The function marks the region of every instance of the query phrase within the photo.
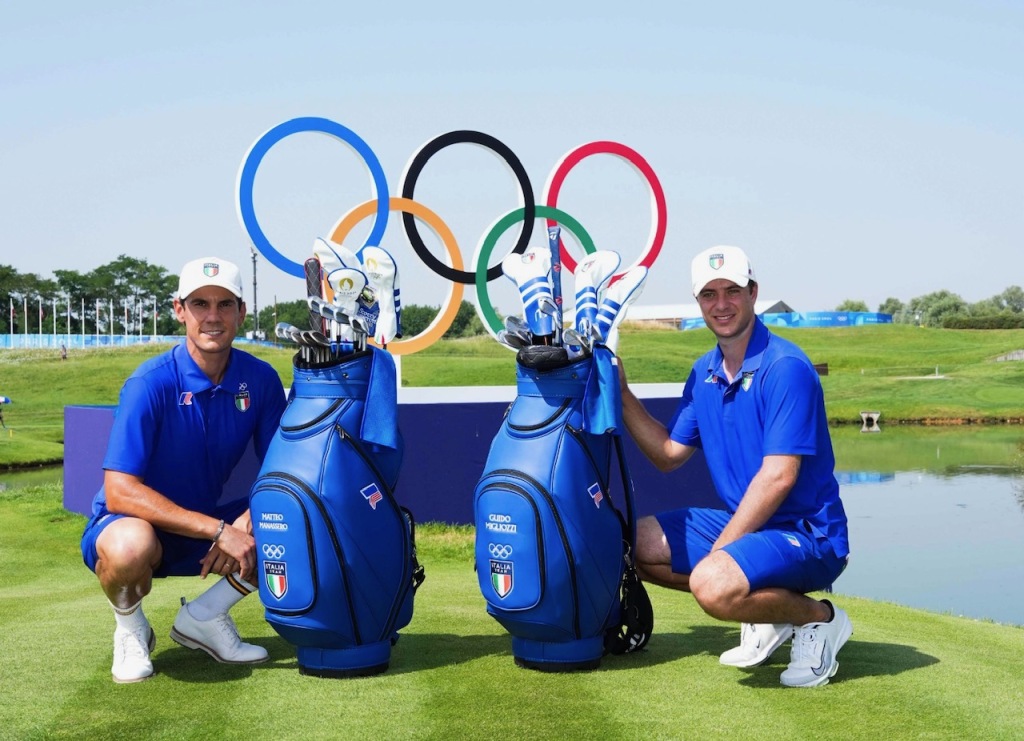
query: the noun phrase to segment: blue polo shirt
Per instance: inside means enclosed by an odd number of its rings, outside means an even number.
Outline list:
[[[847,521],[834,474],[835,461],[829,434],[821,384],[813,365],[798,346],[771,333],[757,318],[741,369],[731,384],[727,381],[719,346],[696,361],[685,385],[679,407],[670,427],[671,440],[703,450],[715,488],[731,514],[735,511],[766,455],[800,455],[802,460],[796,484],[763,529],[795,527],[805,523],[818,535],[828,538],[840,559],[849,553]]]
[[[214,385],[191,358],[184,343],[142,364],[127,380],[122,388],[102,468],[139,476],[149,486],[184,508],[210,515],[229,502],[221,500],[225,483],[252,440],[257,457],[262,461],[279,424],[286,401],[279,375],[269,364],[233,347],[222,383]],[[106,513],[105,490],[101,487],[93,502],[93,515]]]

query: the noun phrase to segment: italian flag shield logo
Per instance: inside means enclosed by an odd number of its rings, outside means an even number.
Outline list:
[[[247,411],[251,405],[251,400],[248,391],[242,391],[235,395],[235,407],[241,412]]]
[[[282,599],[288,589],[286,563],[275,561],[264,561],[265,582],[271,594],[278,600]]]
[[[512,591],[513,585],[513,562],[505,561],[491,560],[490,563],[492,588],[493,587],[499,598],[504,598]]]
[[[721,268],[724,264],[724,255],[720,254],[715,254],[710,256],[709,260],[709,264],[712,269],[717,270]]]

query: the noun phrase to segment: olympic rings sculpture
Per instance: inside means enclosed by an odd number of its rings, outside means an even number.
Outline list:
[[[574,217],[557,208],[557,201],[569,172],[583,159],[600,154],[614,155],[629,163],[646,182],[651,194],[651,231],[637,259],[614,275],[612,282],[636,265],[651,267],[663,248],[667,225],[667,208],[663,189],[653,169],[637,151],[613,141],[593,141],[569,151],[560,159],[546,181],[541,204],[536,202],[529,176],[516,154],[501,141],[485,133],[468,130],[451,131],[429,140],[409,159],[398,186],[402,197],[391,197],[381,162],[367,143],[352,130],[327,118],[299,117],[276,125],[257,138],[244,157],[236,181],[236,207],[239,220],[256,248],[275,267],[298,278],[304,278],[303,265],[288,258],[270,243],[256,217],[253,198],[255,180],[260,164],[272,147],[287,137],[301,132],[325,134],[349,146],[363,161],[369,172],[372,187],[371,198],[349,210],[335,223],[329,239],[340,244],[358,223],[373,215],[374,222],[363,246],[380,245],[392,211],[401,212],[404,230],[412,249],[426,266],[452,284],[445,301],[433,322],[417,336],[388,343],[388,349],[397,356],[421,350],[439,340],[453,323],[463,297],[465,284],[475,284],[478,316],[493,337],[501,328],[501,322],[490,300],[486,284],[502,275],[501,265],[487,266],[499,238],[517,223],[522,224],[512,253],[522,253],[528,246],[537,217],[546,219],[548,226],[559,225],[572,235],[586,254],[596,249],[592,238]],[[498,219],[478,244],[469,271],[465,267],[461,251],[449,227],[436,213],[413,199],[416,184],[430,158],[444,148],[465,142],[488,149],[505,163],[518,183],[519,204]],[[421,237],[417,220],[426,224],[442,242],[451,265],[446,265],[431,253]],[[575,271],[576,261],[560,240],[559,249],[563,270]]]

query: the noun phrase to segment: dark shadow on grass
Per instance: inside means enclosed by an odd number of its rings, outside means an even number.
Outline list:
[[[837,674],[829,680],[829,684],[840,684],[863,677],[880,676],[892,676],[933,665],[940,661],[937,657],[921,652],[914,646],[899,644],[859,641],[853,638],[841,650],[838,656],[839,666]],[[781,649],[765,664],[750,670],[736,670],[747,674],[740,682],[746,686],[764,687],[780,687],[779,675],[789,661],[789,645]]]
[[[269,653],[268,661],[258,664],[232,664],[220,663],[201,650],[185,648],[175,643],[163,650],[158,649],[153,656],[154,667],[157,672],[178,681],[200,683],[209,683],[240,680],[250,677],[254,671],[264,671],[268,669],[298,669],[294,647],[276,636],[267,638],[245,639],[250,643],[263,646]]]

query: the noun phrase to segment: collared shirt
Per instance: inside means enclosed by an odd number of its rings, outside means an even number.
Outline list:
[[[186,509],[211,514],[227,501],[222,501],[223,487],[251,441],[261,462],[277,429],[286,401],[279,375],[269,364],[233,347],[221,384],[213,384],[197,365],[183,342],[167,352],[143,363],[123,384],[102,468],[140,476],[145,484]],[[93,502],[93,514],[106,512],[105,490],[101,487]]]
[[[799,455],[802,461],[795,485],[764,527],[800,525],[804,520],[815,532],[831,540],[839,558],[848,555],[847,521],[834,474],[835,461],[829,434],[821,384],[813,365],[798,346],[771,333],[760,319],[756,320],[741,369],[730,383],[724,370],[722,353],[718,346],[695,362],[685,385],[679,406],[670,427],[670,438],[682,444],[702,448],[716,489],[729,512],[735,512],[749,485],[761,467],[764,457],[770,455]]]

